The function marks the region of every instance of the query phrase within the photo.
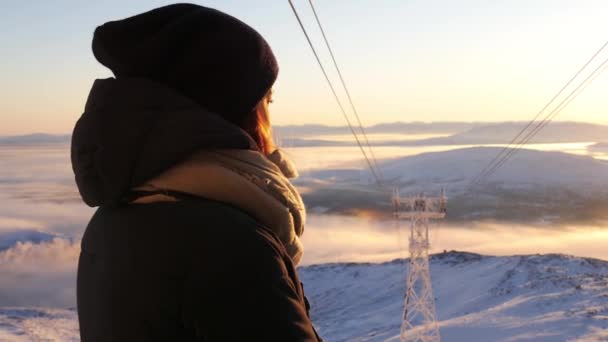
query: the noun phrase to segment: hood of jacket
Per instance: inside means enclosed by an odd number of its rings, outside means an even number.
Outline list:
[[[218,115],[203,108],[190,99],[167,87],[150,80],[134,78],[110,78],[95,81],[89,95],[84,112],[77,122],[72,135],[71,152],[71,160],[77,186],[83,201],[91,207],[118,202],[129,189],[142,184],[202,148],[258,150],[256,144],[246,132]]]

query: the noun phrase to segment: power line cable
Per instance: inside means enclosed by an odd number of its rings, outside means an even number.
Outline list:
[[[553,118],[557,115],[571,102],[603,71],[602,67],[604,67],[608,61],[608,58],[599,66],[575,89],[551,112],[548,115],[545,119],[537,124],[534,129],[525,136],[522,142],[519,143],[517,147],[511,149],[507,155],[487,173],[486,179],[505,163],[516,153],[520,150],[520,147],[526,144],[541,130],[552,121]]]
[[[346,94],[352,110],[355,116],[359,126],[361,132],[364,138],[366,144],[368,148],[373,162],[376,169],[382,178],[382,173],[378,165],[377,160],[374,153],[363,125],[357,110],[352,99],[350,92],[343,77],[342,73],[339,67],[332,49],[319,18],[315,7],[312,0],[308,0],[316,21],[319,28],[336,70],[344,90]]]
[[[288,0],[291,8],[306,39],[323,74],[338,105],[344,118],[346,121],[350,130],[354,137],[363,155],[374,178],[379,185],[382,186],[382,183],[359,138],[349,118],[326,71],[303,24],[292,1],[293,0]]]
[[[520,150],[522,146],[526,144],[541,130],[547,125],[586,88],[589,84],[595,80],[604,69],[608,62],[608,57],[597,67],[572,91],[541,121],[537,123],[533,129],[525,135],[523,139],[514,147],[509,149],[509,151],[491,168],[487,171],[485,175],[477,180],[472,186],[476,186],[493,174],[503,165],[516,153]]]
[[[568,81],[551,99],[534,117],[525,127],[521,129],[513,139],[495,156],[469,184],[465,190],[465,193],[470,192],[475,185],[480,183],[478,181],[486,177],[487,172],[494,167],[505,154],[509,152],[510,148],[522,134],[528,130],[540,116],[563,92],[604,49],[608,44],[607,40],[592,56]]]

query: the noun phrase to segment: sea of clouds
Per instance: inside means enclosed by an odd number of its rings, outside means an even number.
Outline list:
[[[69,160],[69,146],[65,144],[51,144],[47,146],[0,146],[0,307],[17,306],[33,306],[71,308],[75,306],[76,272],[82,234],[94,210],[81,203],[76,189]],[[447,250],[463,250],[487,254],[505,255],[560,252],[584,256],[608,259],[608,252],[605,248],[608,241],[608,232],[600,227],[550,226],[532,226],[520,224],[483,222],[465,225],[433,225],[431,233],[432,253]],[[305,253],[302,265],[344,261],[379,262],[407,256],[408,224],[396,225],[394,221],[352,216],[326,215],[317,213],[309,216],[304,235]]]

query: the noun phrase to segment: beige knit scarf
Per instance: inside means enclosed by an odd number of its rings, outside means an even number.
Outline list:
[[[297,177],[297,172],[287,157],[279,149],[267,156],[259,152],[250,150],[200,150],[187,159],[140,186],[136,190],[166,189],[180,191],[227,203],[237,207],[249,214],[266,227],[276,233],[296,265],[300,262],[303,252],[303,248],[300,238],[303,234],[306,217],[305,207],[298,192],[288,179]],[[139,198],[136,203],[177,200],[163,194]]]

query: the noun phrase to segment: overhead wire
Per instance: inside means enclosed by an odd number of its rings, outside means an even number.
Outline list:
[[[481,177],[474,183],[470,187],[472,188],[479,184],[496,172],[503,165],[516,153],[520,150],[523,145],[528,144],[531,139],[541,130],[551,122],[555,116],[556,116],[567,106],[607,67],[608,59],[607,59],[599,66],[565,98],[560,103],[556,108],[552,111],[529,132],[525,136],[515,147],[509,148],[507,153],[496,163]]]
[[[345,119],[350,130],[353,135],[358,146],[361,151],[373,177],[379,186],[383,185],[382,179],[379,176],[372,162],[366,152],[364,147],[355,130],[349,118],[329,77],[317,52],[308,34],[292,1],[293,0],[288,0],[289,3],[295,17],[302,31],[325,78],[336,101],[344,118]]]
[[[366,132],[363,125],[349,90],[347,86],[341,71],[339,67],[332,49],[328,39],[326,35],[312,0],[308,0],[309,4],[311,8],[317,24],[321,33],[326,46],[328,50],[334,66],[336,70],[351,107],[352,111],[355,116],[360,130],[364,138],[366,144],[368,148],[371,158],[375,167],[378,172],[380,177],[382,178],[382,174],[381,170],[378,166],[377,160],[374,153]]]
[[[594,80],[597,75],[603,71],[602,67],[607,63],[608,59],[599,66],[547,115],[540,122],[536,121],[580,75],[608,45],[608,40],[591,57],[542,108],[488,164],[473,179],[465,189],[465,193],[469,192],[476,186],[493,174],[513,156],[522,145],[526,144],[556,116]],[[318,26],[352,110],[364,141],[360,139],[347,113],[309,36],[292,1],[288,0],[291,8],[321,70],[357,144],[363,155],[373,177],[380,186],[382,186],[382,175],[370,142],[342,73],[340,69],[324,29],[312,0],[308,0],[316,22]],[[537,124],[530,130],[534,123]],[[363,145],[367,146],[367,152]]]
[[[465,189],[465,193],[470,193],[475,186],[480,183],[490,175],[491,170],[497,169],[496,165],[504,163],[505,156],[513,154],[511,146],[515,144],[519,146],[523,144],[520,143],[525,140],[530,133],[542,129],[546,124],[539,128],[538,124],[519,142],[515,143],[537,120],[551,105],[593,61],[608,45],[608,41],[606,41],[566,83],[534,117],[534,118],[525,125],[515,136],[482,170],[469,184]],[[551,115],[556,110],[554,109],[542,122],[546,121],[547,117]]]
[[[530,131],[516,147],[510,149],[508,153],[491,169],[488,172],[481,181],[488,178],[494,173],[512,157],[516,153],[520,150],[522,146],[526,144],[541,130],[552,121],[555,116],[556,116],[567,106],[603,71],[608,64],[608,57],[583,81],[563,100],[560,103],[544,120],[538,123],[532,131]]]

